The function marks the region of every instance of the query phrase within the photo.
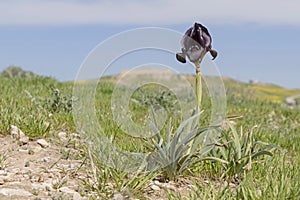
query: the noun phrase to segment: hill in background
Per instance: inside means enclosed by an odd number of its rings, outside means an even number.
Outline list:
[[[30,71],[26,71],[21,68],[22,67],[14,66],[10,66],[8,67],[0,73],[0,77],[13,78],[29,78],[36,77],[39,76],[34,73]]]
[[[227,93],[232,93],[237,96],[243,97],[244,98],[255,99],[277,103],[284,103],[290,106],[300,106],[300,89],[288,89],[272,84],[262,83],[258,81],[251,81],[248,83],[241,82],[227,77],[223,77],[223,79]],[[43,77],[32,72],[24,70],[20,67],[16,66],[9,66],[4,70],[0,73],[0,77],[7,78],[24,78]],[[157,70],[149,69],[139,71],[134,73],[139,73],[153,75],[156,77],[167,78],[173,74],[168,71],[156,69]],[[122,70],[119,75],[113,76],[103,77],[106,81],[110,81],[115,82],[125,74],[129,71],[127,70]],[[194,81],[194,75],[185,75],[186,79],[193,83]],[[81,82],[89,82],[89,80],[84,80]]]

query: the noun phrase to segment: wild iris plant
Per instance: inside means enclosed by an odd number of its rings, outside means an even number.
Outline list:
[[[199,113],[200,111],[201,102],[202,96],[202,87],[201,80],[200,65],[202,60],[207,52],[210,52],[214,60],[217,56],[217,51],[213,50],[212,47],[212,39],[206,27],[196,22],[193,27],[189,28],[185,33],[181,41],[182,47],[182,52],[181,53],[177,53],[176,56],[177,60],[183,63],[186,63],[186,57],[195,65],[196,69],[196,87],[197,105],[197,109]]]
[[[241,130],[240,134],[236,131],[235,127],[230,125],[231,129],[227,131],[222,129],[219,125],[203,127],[199,127],[199,119],[204,110],[200,110],[202,94],[200,67],[201,62],[208,51],[215,60],[217,55],[216,51],[212,49],[212,39],[207,29],[199,23],[195,23],[193,27],[189,28],[186,32],[181,41],[182,45],[182,52],[176,54],[177,60],[186,64],[186,56],[196,67],[196,84],[197,110],[192,116],[184,121],[174,130],[170,120],[165,131],[160,131],[153,108],[152,109],[152,115],[153,121],[149,121],[149,125],[155,137],[151,138],[151,141],[146,141],[147,147],[153,151],[148,156],[146,169],[150,171],[160,169],[163,179],[168,180],[176,180],[184,172],[190,172],[191,167],[200,161],[210,161],[213,163],[220,162],[222,168],[221,172],[222,174],[221,178],[225,178],[239,182],[243,176],[241,176],[247,169],[249,170],[259,157],[272,156],[272,154],[269,150],[276,148],[276,146],[258,141],[255,141],[252,132],[248,133]],[[211,137],[212,132],[216,132],[219,137]]]
[[[193,165],[200,160],[205,158],[206,154],[212,149],[212,145],[206,144],[206,139],[211,129],[217,128],[212,126],[206,127],[199,127],[199,120],[202,112],[200,111],[202,91],[200,69],[200,64],[206,53],[208,52],[212,55],[213,59],[217,57],[217,52],[213,50],[211,45],[212,39],[207,29],[202,25],[196,22],[193,27],[189,28],[186,32],[181,41],[182,45],[182,52],[176,54],[177,60],[183,63],[186,63],[186,56],[196,67],[196,85],[197,107],[197,112],[193,114],[193,116],[182,122],[178,128],[174,131],[170,121],[164,135],[161,133],[156,122],[154,112],[152,112],[153,122],[148,123],[155,134],[156,140],[153,137],[151,142],[147,142],[150,149],[154,151],[149,155],[147,169],[154,170],[158,168],[162,169],[163,177],[168,180],[174,180],[181,174]]]

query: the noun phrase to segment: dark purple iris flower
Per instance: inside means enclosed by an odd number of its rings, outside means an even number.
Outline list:
[[[214,60],[217,56],[217,51],[213,50],[212,47],[212,39],[206,27],[198,23],[195,23],[193,27],[189,28],[186,32],[181,41],[182,47],[182,51],[181,53],[177,53],[176,56],[177,60],[183,63],[186,63],[186,55],[190,61],[194,63],[197,62],[201,62],[201,61],[206,53],[209,52],[212,56]]]

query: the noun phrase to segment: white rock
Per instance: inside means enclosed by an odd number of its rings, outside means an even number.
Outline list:
[[[19,168],[14,168],[9,171],[13,174],[20,174],[21,169]]]
[[[83,199],[79,193],[77,192],[76,191],[73,195],[73,200],[83,200]]]
[[[79,193],[67,187],[62,187],[58,190],[61,192],[69,194],[73,194],[73,200],[81,200],[82,199]]]
[[[157,180],[154,180],[154,184],[159,186],[164,185],[162,183]]]
[[[158,191],[160,190],[160,187],[156,185],[152,185],[149,187],[153,190]]]
[[[170,184],[166,184],[164,185],[167,189],[171,190],[176,191],[176,187]]]
[[[20,138],[25,136],[24,132],[18,128],[18,127],[14,125],[10,125],[10,132],[11,136],[15,139],[18,139],[19,141]]]
[[[125,198],[122,194],[118,192],[114,192],[114,196],[112,200],[125,200]]]
[[[71,194],[75,193],[75,191],[67,187],[62,187],[58,190],[61,192],[62,192],[66,193]]]
[[[29,141],[29,137],[27,136],[21,136],[19,139],[19,141],[22,143],[20,144],[24,144],[23,145],[28,143]]]
[[[0,176],[6,176],[7,175],[7,171],[3,170],[0,170]]]
[[[49,146],[49,143],[44,139],[39,139],[38,141],[37,139],[37,144],[38,144],[43,148],[45,148]]]
[[[23,131],[16,126],[12,125],[10,125],[10,133],[12,137],[13,138],[21,142],[22,145],[27,144],[29,141],[29,137],[25,135]]]
[[[5,183],[4,178],[0,177],[0,185],[3,185]]]
[[[59,139],[62,140],[66,140],[67,138],[67,133],[65,132],[59,132],[58,135]]]
[[[43,182],[43,183],[34,182],[31,184],[32,188],[43,190],[44,189],[47,191],[51,191],[53,190],[52,185],[52,183]]]
[[[4,188],[3,188],[0,189],[0,194],[4,195],[5,196],[32,196],[33,194],[25,190],[21,189]]]
[[[28,149],[18,149],[19,152],[28,154],[29,150],[28,152]]]

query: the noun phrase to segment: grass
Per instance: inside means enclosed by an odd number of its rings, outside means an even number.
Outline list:
[[[0,153],[0,170],[5,170],[5,169],[7,166],[7,156],[6,156],[4,152],[4,154]]]
[[[70,113],[64,112],[59,112],[55,113],[51,110],[44,106],[42,100],[53,97],[52,88],[59,88],[66,94],[72,95],[72,84],[62,83],[57,82],[55,79],[44,77],[33,77],[31,78],[1,78],[1,84],[0,88],[2,92],[0,100],[1,105],[0,110],[1,114],[0,123],[0,133],[4,134],[8,134],[9,129],[8,128],[10,124],[16,125],[22,130],[26,131],[26,134],[33,139],[50,135],[54,132],[65,128],[68,129],[72,128],[73,121]]]
[[[300,114],[299,109],[293,109],[283,106],[285,97],[299,93],[299,90],[288,90],[271,85],[249,85],[226,79],[224,81],[227,91],[227,116],[243,116],[234,120],[235,125],[226,131],[222,130],[224,134],[214,143],[214,149],[208,156],[213,156],[220,159],[204,159],[195,155],[191,157],[193,164],[187,166],[185,170],[172,172],[171,177],[176,176],[174,185],[178,186],[176,191],[165,188],[159,191],[160,196],[171,199],[300,199]],[[73,83],[69,82],[62,83],[50,78],[42,77],[20,78],[9,78],[1,77],[0,120],[0,135],[9,135],[9,125],[12,124],[17,126],[32,139],[55,136],[58,132],[63,131],[70,133],[76,131],[69,105],[72,94]],[[116,191],[121,193],[125,196],[146,199],[154,198],[155,192],[149,190],[149,184],[154,180],[161,180],[166,172],[162,171],[142,172],[133,174],[129,172],[119,171],[106,166],[98,156],[83,146],[82,148],[85,153],[86,170],[92,179],[83,181],[86,188],[96,193],[99,198],[106,199],[112,198]],[[122,131],[114,121],[110,106],[110,100],[114,87],[114,77],[108,77],[100,81],[97,88],[96,99],[97,116],[105,135],[119,147],[128,151],[145,153],[150,151],[148,141],[143,138],[129,136]],[[136,100],[129,105],[135,122],[146,125],[150,101],[160,104],[174,116],[170,125],[166,124],[163,130],[170,128],[176,131],[180,121],[176,113],[176,106],[173,102],[175,98],[172,94],[164,93],[161,87],[158,93],[153,92],[154,88],[141,88],[131,97]],[[208,125],[206,119],[209,114],[210,103],[204,87],[202,103],[205,111],[201,115],[203,128]],[[164,148],[169,145],[156,140],[153,148]],[[5,169],[5,159],[0,151],[0,167]],[[260,151],[271,151],[256,157],[250,156]],[[161,134],[161,138],[166,138],[166,132],[162,131],[156,134]],[[250,138],[251,144],[244,140],[249,136]],[[270,146],[264,147],[268,144],[274,144],[280,147]],[[180,184],[188,180],[190,184]],[[87,84],[85,81],[80,84]],[[174,136],[173,131],[170,137]]]

